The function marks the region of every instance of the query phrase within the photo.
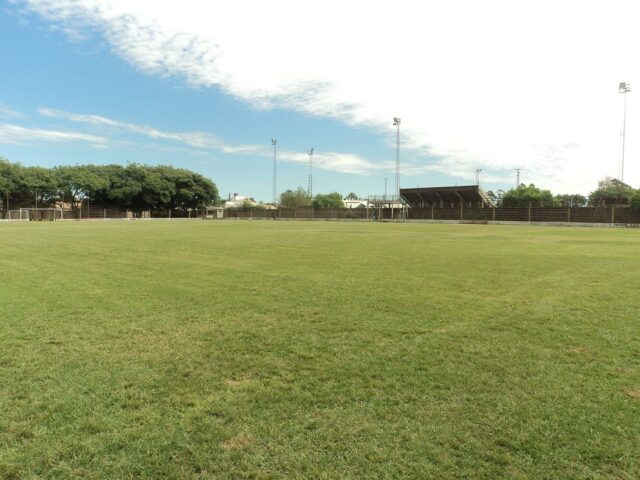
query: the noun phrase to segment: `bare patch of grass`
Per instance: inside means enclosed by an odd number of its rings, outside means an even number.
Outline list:
[[[229,439],[222,443],[222,447],[226,450],[232,450],[243,449],[247,448],[252,445],[253,441],[252,437],[244,433],[241,433]]]
[[[627,390],[626,395],[635,400],[640,400],[640,388],[636,388],[638,389]]]

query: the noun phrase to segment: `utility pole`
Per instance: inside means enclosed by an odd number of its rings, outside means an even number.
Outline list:
[[[276,179],[277,169],[276,171],[277,165],[277,139],[272,139],[273,153],[273,202],[275,206],[277,203],[277,186]]]
[[[476,181],[476,185],[480,186],[479,185],[479,180],[480,174],[482,171],[482,169],[479,169],[479,168],[475,170]]]
[[[520,184],[520,173],[522,169],[516,169],[517,176],[516,177],[516,189],[519,188]]]
[[[384,186],[385,184],[384,191],[384,195],[386,201],[387,193],[387,184],[388,178],[384,178]]]
[[[313,165],[313,158],[314,148],[312,148],[308,151],[309,159],[309,164],[308,185],[308,194],[309,198],[313,198],[313,169],[312,171]]]
[[[623,118],[622,141],[622,153],[620,173],[620,181],[624,183],[624,171],[625,149],[626,121],[626,105],[627,93],[630,92],[630,85],[624,81],[619,84],[619,93],[622,93],[624,96],[624,109]]]

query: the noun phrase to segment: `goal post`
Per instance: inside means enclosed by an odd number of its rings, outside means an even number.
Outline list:
[[[6,219],[10,221],[28,221],[28,212],[23,212],[22,209],[17,209],[15,210],[8,210],[7,212]]]
[[[7,219],[15,221],[49,221],[64,220],[63,208],[21,208],[16,210],[9,210],[7,213]]]

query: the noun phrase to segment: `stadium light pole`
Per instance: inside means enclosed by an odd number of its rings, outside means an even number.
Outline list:
[[[400,183],[399,174],[399,160],[400,138],[400,130],[401,118],[395,116],[393,120],[393,125],[396,126],[396,190],[395,195],[399,198]]]
[[[277,185],[276,181],[277,167],[277,139],[272,139],[273,153],[273,201],[274,205],[277,204]]]
[[[519,188],[520,184],[520,173],[522,169],[516,169],[516,189]]]
[[[384,178],[384,186],[385,184],[384,190],[384,194],[386,200],[387,192],[387,184],[388,178]]]
[[[479,180],[480,174],[482,171],[483,170],[479,168],[475,170],[476,181],[476,185],[480,186],[479,185]]]
[[[622,152],[620,174],[620,181],[624,183],[624,171],[625,149],[626,123],[626,119],[627,93],[630,92],[630,84],[622,81],[619,85],[619,93],[623,93],[624,97],[623,125],[622,134]]]

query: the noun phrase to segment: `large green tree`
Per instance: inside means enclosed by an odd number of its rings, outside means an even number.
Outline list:
[[[495,192],[491,190],[487,191],[486,193],[487,195],[492,201],[495,206],[500,207],[502,204],[502,199],[504,195],[505,192],[501,189],[500,189]]]
[[[56,201],[58,197],[59,191],[58,185],[55,177],[49,169],[38,167],[25,167],[19,164],[12,164],[3,160],[0,163],[0,192],[3,196],[5,207],[11,209],[26,207],[33,207],[37,202],[39,206],[46,206]]]
[[[554,196],[554,206],[565,207],[583,207],[587,205],[588,201],[587,197],[579,194],[562,194]]]
[[[502,197],[502,206],[507,207],[523,207],[531,205],[536,207],[549,206],[553,205],[553,194],[548,190],[544,190],[537,187],[533,184],[527,185],[522,184],[517,188],[512,189],[504,193]]]
[[[6,159],[0,157],[0,195],[2,199],[2,204],[6,210],[10,208],[10,204],[9,202],[17,183],[17,166],[8,162]]]
[[[299,186],[295,191],[289,190],[283,192],[280,196],[280,204],[284,207],[293,208],[306,207],[310,205],[311,199],[308,195],[306,190]]]
[[[631,186],[617,179],[609,177],[606,177],[598,182],[598,188],[589,195],[589,203],[593,205],[603,205],[628,204],[630,200],[636,192]]]
[[[109,185],[107,179],[100,173],[100,168],[92,165],[85,165],[83,166],[60,166],[55,168],[54,172],[63,195],[64,201],[70,205],[73,210],[78,209],[84,200],[91,196],[107,189]]]
[[[328,194],[317,194],[314,198],[312,203],[313,207],[318,208],[344,208],[344,203],[341,194],[337,192],[333,192]]]

